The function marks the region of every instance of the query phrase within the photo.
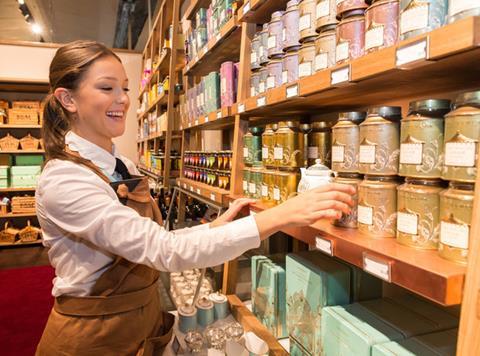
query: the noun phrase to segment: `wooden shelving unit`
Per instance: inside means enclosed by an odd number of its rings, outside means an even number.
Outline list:
[[[207,115],[202,115],[195,120],[193,124],[189,124],[188,127],[182,129],[198,128],[201,126],[202,129],[215,129],[230,126],[233,124],[234,117],[230,114],[231,110],[231,107],[226,107],[212,112]]]
[[[0,150],[0,154],[38,154],[43,154],[46,152],[43,150],[6,150],[4,151]]]
[[[0,129],[40,129],[41,127],[41,125],[18,125],[4,124],[0,124]]]
[[[246,0],[239,10],[239,20],[242,21],[252,23],[264,23],[269,22],[271,18],[271,14],[275,11],[281,10],[285,10],[288,0]]]
[[[181,187],[185,190],[187,190],[194,194],[201,196],[213,202],[218,203],[223,206],[229,205],[228,204],[227,196],[231,193],[227,190],[216,187],[203,183],[191,180],[183,177],[177,179],[177,185]]]

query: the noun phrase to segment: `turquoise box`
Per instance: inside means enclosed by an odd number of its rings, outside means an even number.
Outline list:
[[[350,299],[350,268],[345,265],[325,256],[320,251],[309,251],[297,254],[289,254],[286,259],[287,287],[287,326],[291,343],[300,345],[309,355],[322,355],[321,337],[323,308],[327,306],[348,304]],[[296,352],[294,349],[289,351]]]

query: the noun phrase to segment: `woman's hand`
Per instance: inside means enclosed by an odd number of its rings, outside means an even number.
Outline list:
[[[256,202],[256,199],[244,198],[239,198],[232,202],[228,210],[221,215],[210,224],[210,227],[217,227],[225,224],[234,220],[238,213],[245,207]]]

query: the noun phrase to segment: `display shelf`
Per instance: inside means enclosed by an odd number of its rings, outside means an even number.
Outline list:
[[[19,240],[13,243],[1,243],[0,241],[0,247],[7,247],[11,246],[12,247],[27,246],[42,245],[43,241],[44,240],[40,239],[35,241],[29,242],[23,242]]]
[[[204,129],[218,129],[229,126],[233,125],[233,117],[231,114],[231,107],[225,107],[215,111],[214,111],[206,115],[199,116],[193,123],[191,123],[183,129],[195,129],[199,128]]]
[[[153,170],[147,168],[147,167],[140,165],[137,166],[138,170],[142,173],[152,178],[157,179],[163,179],[163,175],[161,171]],[[179,177],[181,171],[177,170],[173,170],[171,171],[170,172],[170,178],[175,178]]]
[[[263,94],[242,101],[232,108],[232,114],[240,114],[244,113],[248,116],[274,116],[306,113],[315,110],[316,114],[382,104],[386,101],[409,97],[416,97],[449,91],[464,90],[478,88],[480,68],[477,64],[480,53],[480,17],[470,17],[408,40],[351,61],[300,79],[296,82],[272,89]],[[412,62],[400,64],[396,58],[408,58]],[[418,51],[417,45],[425,45],[425,51]]]
[[[0,92],[17,92],[40,93],[47,93],[49,89],[49,82],[44,80],[31,80],[14,78],[10,78],[2,77],[0,80]]]
[[[6,213],[8,214],[0,214],[0,218],[11,218],[28,217],[36,217],[36,215],[35,213],[31,214],[32,213],[25,214],[15,213],[17,214],[10,213]]]
[[[164,53],[160,56],[159,63],[152,69],[152,73],[149,78],[144,87],[140,89],[140,94],[139,92],[138,99],[140,100],[145,92],[146,92],[150,85],[153,78],[156,76],[157,72],[169,71],[168,70],[170,54],[170,50],[169,48],[165,48],[163,49]]]
[[[162,105],[167,105],[168,96],[169,95],[164,92],[162,92],[146,110],[142,113],[137,116],[138,120],[141,120],[159,104]]]
[[[189,5],[185,12],[183,19],[191,20],[195,17],[195,13],[197,12],[199,8],[208,8],[212,0],[192,0]]]
[[[27,188],[0,188],[0,193],[15,192],[24,192],[35,191],[36,189],[36,187],[31,187]]]
[[[39,125],[20,125],[4,124],[0,124],[0,129],[39,129],[43,126]]]
[[[0,154],[37,154],[43,154],[46,152],[43,150],[6,150],[4,151],[0,150]]]
[[[151,135],[146,138],[141,139],[137,140],[137,143],[140,143],[156,139],[165,139],[166,137],[166,133],[167,132],[163,131],[160,133],[156,133],[158,134]],[[180,132],[174,131],[172,133],[172,139],[179,139],[182,137]]]
[[[238,61],[240,50],[241,28],[235,14],[220,30],[216,36],[208,41],[207,45],[202,48],[196,56],[187,63],[183,71],[183,75],[193,75],[200,76],[208,74],[210,72],[219,70],[221,63],[231,60],[232,61]]]
[[[239,16],[239,21],[259,24],[269,22],[271,19],[271,14],[275,11],[281,10],[285,10],[288,0],[247,0],[240,8],[238,12]]]
[[[203,197],[220,204],[227,207],[228,201],[227,197],[230,192],[226,190],[203,183],[194,181],[186,178],[178,178],[176,181],[177,185],[185,190]]]

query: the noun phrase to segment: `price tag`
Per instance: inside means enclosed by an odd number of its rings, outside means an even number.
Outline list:
[[[207,116],[205,116],[205,120],[204,120],[206,124],[209,120],[209,117]]]
[[[257,98],[257,107],[261,107],[266,105],[266,97],[262,96],[262,97]]]
[[[363,270],[379,278],[388,282],[391,282],[391,262],[388,262],[380,258],[372,256],[367,253],[363,253]]]
[[[222,37],[221,33],[219,32],[216,36],[216,42],[220,41]]]
[[[238,107],[238,112],[241,113],[245,112],[245,105],[242,103],[243,104],[239,104]]]
[[[183,186],[185,190],[187,189],[187,185],[185,183]]]
[[[195,121],[195,126],[198,126],[199,122],[197,118]]]
[[[193,192],[194,192],[194,190],[193,186],[190,186],[190,191]]]
[[[286,97],[289,98],[293,97],[298,96],[298,84],[297,84],[290,86],[286,88]]]
[[[321,237],[316,237],[315,240],[315,247],[319,250],[330,256],[333,256],[333,248],[332,241]]]
[[[222,118],[222,111],[218,111],[216,115],[217,120],[218,119]]]
[[[350,71],[349,73],[350,66],[347,66],[342,68],[335,70],[331,72],[331,84],[333,85],[341,83],[348,82],[350,79]]]
[[[215,201],[216,199],[215,194],[211,193],[210,196],[210,200]]]
[[[248,2],[246,2],[243,7],[243,10],[242,15],[245,15],[250,9],[250,3]]]
[[[417,61],[427,59],[427,37],[419,41],[402,47],[397,48],[396,55],[396,66],[399,67],[405,66],[406,64],[410,64]]]

